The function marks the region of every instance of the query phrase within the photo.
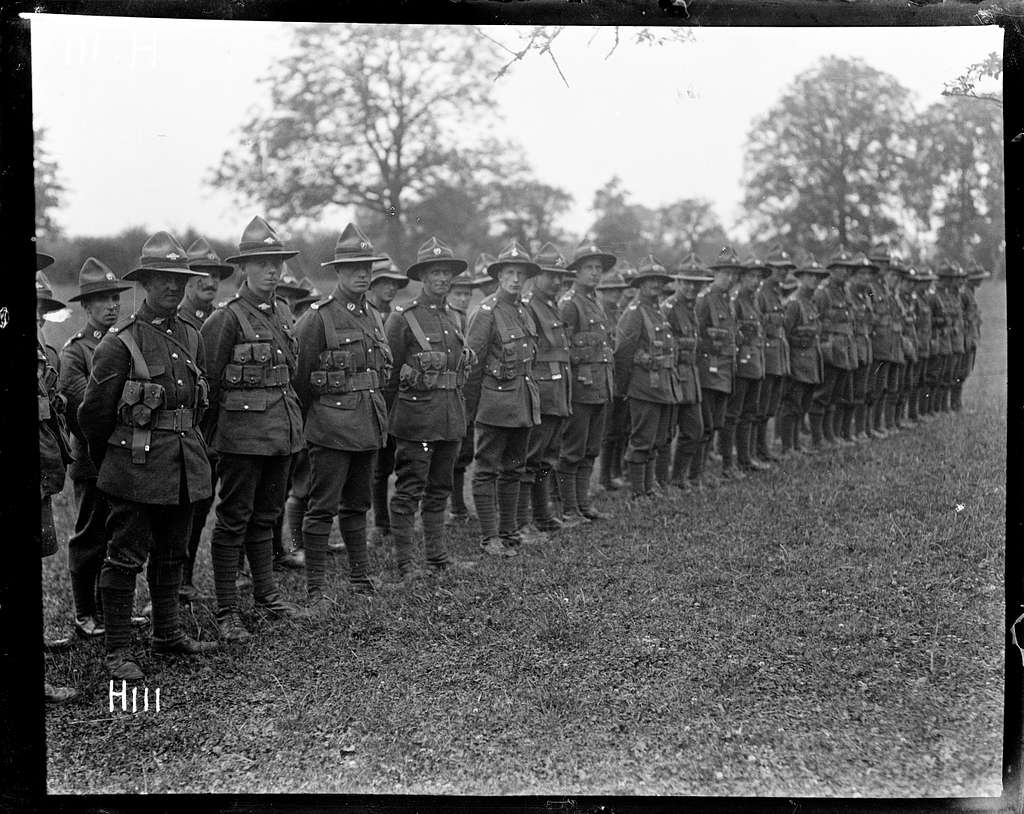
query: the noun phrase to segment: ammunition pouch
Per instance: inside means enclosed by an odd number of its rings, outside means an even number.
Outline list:
[[[570,361],[572,365],[611,364],[613,357],[606,336],[602,333],[590,331],[591,332],[578,332],[571,337],[570,344]]]
[[[232,364],[225,365],[223,377],[223,386],[227,389],[250,389],[266,387],[284,387],[289,384],[291,377],[290,370],[286,364],[273,365],[269,366],[256,364]]]
[[[345,371],[350,369],[352,365],[352,355],[351,351],[333,350],[328,349],[321,352],[318,357],[320,369],[327,371]]]
[[[318,395],[347,393],[362,390],[369,390],[379,387],[380,380],[377,371],[371,370],[349,373],[342,370],[313,370],[310,374],[310,381],[311,389]]]

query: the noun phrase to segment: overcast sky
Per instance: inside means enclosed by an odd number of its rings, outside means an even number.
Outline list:
[[[742,145],[753,118],[766,112],[796,75],[827,55],[859,57],[911,88],[919,109],[939,99],[942,86],[969,64],[1001,49],[1002,31],[991,27],[810,29],[694,28],[692,42],[658,46],[634,45],[626,30],[615,54],[605,59],[613,40],[612,29],[580,28],[566,30],[556,41],[556,53],[571,86],[565,87],[547,57],[529,57],[498,82],[497,95],[511,135],[523,144],[539,178],[572,192],[577,202],[563,223],[574,233],[589,227],[593,191],[616,173],[637,202],[655,206],[686,196],[710,199],[728,230],[734,228],[741,196]],[[257,80],[289,41],[290,24],[31,15],[35,122],[47,128],[47,144],[70,191],[58,221],[72,235],[113,233],[132,225],[182,232],[189,225],[210,236],[235,240],[252,212],[236,210],[229,195],[207,188],[202,181],[224,150],[236,144],[232,134],[248,108],[261,100]],[[511,41],[510,27],[485,28],[490,35]]]

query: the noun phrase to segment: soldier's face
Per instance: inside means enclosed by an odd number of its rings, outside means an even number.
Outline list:
[[[280,257],[272,256],[251,258],[241,264],[241,269],[249,288],[256,294],[265,299],[270,299],[283,273],[284,262]]]
[[[386,279],[379,279],[372,284],[371,290],[375,297],[382,303],[391,303],[395,297],[397,292],[397,285],[394,280]]]
[[[183,297],[187,280],[186,275],[170,272],[155,271],[146,273],[139,281],[146,293],[145,300],[157,314],[167,315],[174,313]]]
[[[338,287],[342,293],[351,298],[357,298],[362,295],[368,290],[372,267],[370,263],[350,263],[337,266],[338,270]]]
[[[643,281],[638,288],[638,293],[640,297],[648,301],[658,299],[664,291],[666,283],[663,279],[658,278],[654,278]]]
[[[602,289],[598,291],[601,302],[614,307],[618,305],[622,298],[623,292],[621,289]]]
[[[714,274],[714,280],[712,285],[719,290],[726,290],[732,287],[735,280],[735,274],[733,270],[729,269],[717,269]]]
[[[460,285],[450,288],[447,295],[447,299],[451,305],[459,310],[463,311],[467,311],[472,295],[472,288]]]
[[[746,271],[741,274],[739,282],[741,289],[746,292],[754,291],[757,287],[760,281],[760,273],[757,271]]]
[[[455,268],[449,263],[435,263],[425,268],[421,276],[421,282],[424,290],[436,297],[443,297],[450,291],[451,281],[455,273]]]
[[[120,310],[120,293],[116,292],[99,294],[88,297],[82,304],[85,311],[90,320],[101,326],[110,327],[117,321]]]
[[[212,303],[218,293],[219,281],[214,275],[207,277],[196,277],[190,278],[187,288],[192,298],[199,304],[204,305],[208,305]]]
[[[897,288],[903,275],[899,272],[891,269],[886,272],[884,277],[886,285],[891,288]]]
[[[786,278],[788,271],[784,268],[772,267],[772,269],[768,279],[773,282],[780,283]]]
[[[837,266],[830,269],[830,279],[836,283],[841,285],[845,283],[849,277],[849,268],[841,266]]]
[[[559,276],[549,271],[543,271],[533,278],[533,288],[545,296],[550,297],[556,293],[559,287]]]
[[[576,272],[576,280],[582,286],[588,288],[594,288],[598,283],[603,272],[603,267],[600,261],[595,258],[590,258],[581,263]]]
[[[519,294],[527,277],[526,271],[520,264],[505,264],[499,268],[497,278],[499,287],[507,293],[515,295]]]
[[[796,277],[802,290],[813,291],[819,286],[819,275],[812,273],[805,273],[801,274],[797,273]]]

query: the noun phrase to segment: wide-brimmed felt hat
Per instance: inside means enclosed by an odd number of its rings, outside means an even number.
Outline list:
[[[499,267],[510,264],[523,266],[529,278],[540,272],[540,268],[531,258],[528,252],[516,239],[512,239],[501,251],[494,262],[490,263],[487,268],[487,272],[492,278],[497,279]]]
[[[547,242],[540,249],[534,257],[535,262],[539,265],[542,271],[546,271],[565,276],[575,276],[574,270],[568,268],[567,262],[564,256],[553,243]]]
[[[603,273],[596,287],[597,290],[624,290],[630,287],[630,283],[625,280],[625,276],[617,268]]]
[[[474,277],[467,269],[451,279],[450,288],[459,287],[464,287],[471,288],[475,287]],[[487,275],[486,280],[490,281],[492,279]]]
[[[732,247],[726,246],[721,249],[716,257],[714,262],[708,264],[708,268],[714,271],[722,270],[739,271],[743,271],[745,268],[738,255]]]
[[[601,263],[603,271],[607,271],[616,265],[617,260],[616,256],[600,248],[595,241],[588,239],[584,239],[576,248],[572,259],[568,264],[568,269],[577,270],[582,262],[587,259],[593,258],[597,258]]]
[[[864,252],[858,252],[853,256],[857,263],[856,267],[853,268],[853,272],[866,271],[870,272],[875,271],[880,271],[880,266],[869,258]]]
[[[137,266],[126,274],[123,279],[131,281],[138,280],[142,272],[165,272],[193,276],[210,276],[207,272],[190,269],[186,251],[172,234],[165,231],[159,231],[150,237],[143,245],[140,259]]]
[[[468,268],[468,261],[456,257],[452,249],[445,243],[434,235],[427,240],[418,249],[416,261],[407,269],[406,274],[410,280],[420,280],[423,270],[432,263],[444,263],[453,267],[453,276],[456,276]]]
[[[773,269],[793,269],[797,267],[790,253],[783,248],[780,244],[776,243],[769,251],[766,256],[764,262],[767,266]]]
[[[274,256],[286,259],[297,255],[300,251],[287,249],[273,228],[261,216],[255,216],[245,228],[238,246],[238,254],[225,259],[225,263],[241,263],[248,259],[267,256]]]
[[[870,260],[882,263],[887,263],[890,261],[891,253],[889,246],[884,243],[877,244],[868,251],[867,256]]]
[[[69,302],[79,301],[91,295],[106,292],[119,292],[128,290],[132,287],[123,283],[110,268],[94,257],[88,257],[80,270],[79,277],[79,291],[76,295],[69,298]]]
[[[678,277],[687,274],[695,274],[702,273],[706,276],[707,269],[700,259],[693,251],[682,258],[676,266],[676,273]]]
[[[817,259],[812,253],[808,253],[802,264],[792,271],[793,276],[805,273],[815,274],[823,277],[828,275],[829,271],[819,263]]]
[[[950,260],[946,259],[941,263],[937,272],[939,278],[946,279],[952,279],[965,278],[969,275],[962,270],[958,264]]]
[[[629,282],[630,286],[637,288],[646,280],[659,279],[666,283],[672,283],[672,277],[668,270],[653,254],[649,254],[639,262],[636,275]]]
[[[334,266],[355,263],[372,263],[389,258],[385,255],[376,252],[371,242],[358,226],[353,223],[348,223],[339,237],[335,247],[334,259],[321,263],[322,267]]]
[[[35,284],[37,304],[43,307],[44,312],[57,311],[67,307],[65,303],[55,298],[52,286],[45,274],[41,271],[37,271],[35,280]]]
[[[771,268],[768,266],[755,255],[751,254],[743,261],[743,272],[754,271],[763,276],[771,272]]]
[[[55,258],[51,255],[36,250],[36,270],[39,271],[51,265],[55,262]]]
[[[293,308],[302,304],[314,302],[322,298],[322,294],[314,285],[308,277],[303,277],[298,282],[298,288],[305,292],[303,295],[293,300],[291,304]]]
[[[190,268],[206,271],[222,280],[229,278],[235,273],[235,267],[221,260],[217,253],[205,238],[200,236],[188,248],[186,254]]]
[[[289,266],[285,262],[283,269],[281,278],[275,288],[275,293],[279,296],[286,298],[293,298],[307,296],[309,288],[303,285]]]
[[[787,274],[779,283],[779,287],[784,291],[792,291],[799,287],[799,282],[795,275],[795,269],[790,269]]]
[[[887,271],[905,272],[907,268],[907,265],[901,255],[894,253],[890,256],[889,265]]]
[[[992,276],[992,272],[987,270],[980,265],[976,260],[972,260],[966,270],[967,272],[967,279],[971,281],[981,281],[989,278]]]
[[[386,259],[375,262],[371,269],[370,287],[372,287],[377,281],[384,280],[388,280],[395,284],[397,288],[401,289],[406,287],[409,283],[410,279],[406,274],[401,271],[389,256]]]
[[[937,281],[939,278],[930,267],[923,267],[916,270],[916,273],[914,277],[915,282],[930,282]]]
[[[839,268],[844,268],[855,269],[864,265],[863,261],[854,254],[848,251],[841,244],[834,253],[829,258],[826,264],[826,269]]]

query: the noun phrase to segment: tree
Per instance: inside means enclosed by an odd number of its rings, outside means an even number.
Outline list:
[[[971,65],[952,81],[946,83],[942,93],[946,96],[971,98],[985,101],[1001,109],[1003,104],[1001,92],[997,91],[986,92],[980,91],[978,86],[986,80],[998,80],[1002,77],[1003,65],[1002,55],[997,52],[992,52],[984,59]]]
[[[995,268],[999,260],[1000,245],[1004,235],[1004,203],[1002,118],[997,107],[984,99],[956,96],[931,105],[918,121],[916,142],[917,166],[912,176],[915,186],[910,196],[919,217],[929,229],[937,226],[935,247],[939,257],[948,257],[964,264],[973,257],[988,268]]]
[[[592,208],[597,216],[589,233],[602,247],[618,255],[633,259],[647,253],[654,237],[652,227],[654,218],[652,210],[644,206],[629,202],[630,194],[623,188],[621,179],[616,175],[595,192]]]
[[[277,222],[310,223],[343,207],[358,207],[376,214],[386,227],[385,249],[401,264],[414,249],[407,239],[410,212],[444,186],[453,186],[456,165],[475,167],[494,161],[494,156],[479,148],[480,136],[495,119],[492,76],[499,64],[496,47],[463,27],[366,25],[336,26],[298,26],[292,51],[263,78],[269,102],[265,109],[252,113],[240,128],[240,144],[249,147],[249,154],[238,150],[226,151],[208,183],[233,190],[242,198],[257,203]]]
[[[683,199],[656,209],[654,223],[656,255],[665,262],[676,263],[692,251],[705,262],[712,259],[723,246],[729,243],[729,239],[710,202],[702,199]]]
[[[746,216],[756,242],[764,244],[778,238],[818,253],[829,251],[837,242],[847,244],[897,238],[905,206],[901,195],[908,168],[908,120],[911,114],[909,93],[896,79],[860,61],[829,57],[798,77],[767,114],[756,120],[747,138],[744,175]]]
[[[55,211],[61,207],[66,189],[60,177],[58,164],[45,147],[46,130],[42,127],[35,127],[34,132],[34,167],[36,228],[39,240],[51,242],[60,236],[61,229],[55,218]]]

